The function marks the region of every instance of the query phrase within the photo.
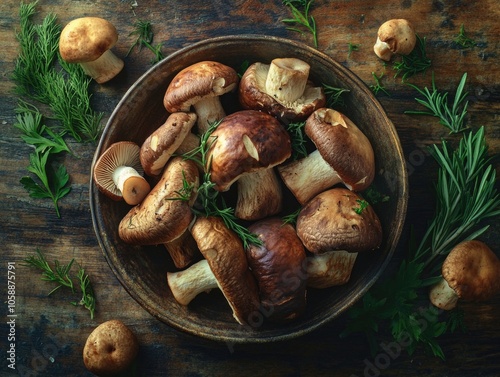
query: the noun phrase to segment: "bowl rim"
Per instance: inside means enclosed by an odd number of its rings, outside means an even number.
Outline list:
[[[396,210],[398,219],[396,228],[390,228],[393,235],[391,247],[387,249],[386,257],[382,262],[370,281],[345,300],[342,308],[333,313],[321,317],[314,323],[305,328],[270,337],[255,337],[249,332],[249,337],[229,336],[207,332],[193,331],[164,319],[158,314],[154,310],[140,294],[131,290],[126,279],[115,265],[106,249],[105,241],[106,235],[100,227],[98,216],[99,211],[94,200],[97,190],[93,182],[93,172],[95,163],[102,152],[106,134],[128,96],[132,92],[153,72],[160,69],[182,54],[214,44],[222,42],[264,42],[281,43],[295,46],[339,68],[347,77],[364,91],[363,95],[367,96],[383,117],[388,126],[387,132],[389,132],[395,142],[394,148],[397,152],[397,157],[401,162],[405,160],[399,136],[395,127],[379,101],[365,82],[360,79],[356,74],[325,53],[305,44],[299,41],[281,37],[258,34],[235,34],[208,38],[185,46],[175,51],[148,69],[130,86],[116,105],[104,127],[92,161],[90,178],[89,197],[91,214],[93,227],[101,250],[111,270],[127,293],[150,314],[157,319],[182,332],[207,339],[233,343],[263,343],[287,340],[299,337],[311,332],[338,317],[362,297],[381,276],[392,258],[397,248],[405,222],[408,202],[409,191],[408,174],[403,165],[399,174],[401,180],[400,195]]]

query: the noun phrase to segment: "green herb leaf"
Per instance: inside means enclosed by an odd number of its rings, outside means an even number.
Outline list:
[[[344,96],[351,91],[347,89],[331,86],[332,85],[323,84],[324,91],[327,98],[327,104],[326,102],[327,107],[332,108],[336,108],[334,107],[339,106],[341,107],[345,106],[344,97]]]
[[[455,40],[455,43],[459,45],[460,47],[464,49],[468,48],[472,48],[476,46],[477,45],[475,41],[467,36],[465,30],[464,24],[462,24],[459,31],[458,35]]]
[[[313,43],[315,48],[318,48],[317,29],[315,20],[313,16],[309,14],[310,10],[313,0],[306,1],[302,0],[284,0],[283,3],[285,6],[289,7],[292,13],[293,18],[287,19],[283,19],[282,22],[293,25],[298,25],[298,27],[287,27],[288,30],[304,34],[303,29],[306,29],[313,37]]]
[[[426,37],[422,38],[417,35],[417,39],[415,47],[411,53],[407,55],[401,55],[401,59],[394,61],[393,68],[396,72],[395,77],[401,76],[402,81],[406,81],[406,79],[419,73],[424,73],[431,65],[431,60],[427,57],[425,44],[426,42]]]
[[[375,95],[376,95],[381,91],[385,93],[386,95],[390,96],[389,92],[385,89],[381,82],[381,80],[384,75],[383,73],[379,76],[378,76],[373,72],[372,71],[372,76],[376,84],[370,85],[370,87]]]

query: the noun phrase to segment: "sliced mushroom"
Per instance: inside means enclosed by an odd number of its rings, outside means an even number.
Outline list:
[[[139,204],[146,196],[150,191],[150,185],[142,175],[143,171],[139,158],[140,147],[133,142],[123,141],[110,145],[106,151],[99,157],[94,166],[93,171],[93,180],[100,192],[112,199],[118,201],[123,199],[127,203],[131,205]]]
[[[306,121],[305,132],[315,145],[317,149],[306,157],[278,167],[279,172],[285,184],[302,205],[319,193],[339,183],[343,183],[347,187],[354,191],[363,191],[372,183],[375,173],[375,161],[373,148],[369,140],[363,133],[347,116],[333,109],[322,108],[315,111]]]
[[[251,244],[247,250],[247,257],[251,271],[258,283],[260,299],[263,310],[269,320],[282,322],[294,319],[303,314],[306,306],[306,288],[307,276],[305,270],[305,260],[306,256],[304,248],[294,229],[290,224],[286,224],[279,218],[269,218],[252,224],[249,228],[250,232],[256,235],[262,241],[261,245]]]
[[[379,29],[377,39],[374,47],[374,51],[377,56],[383,60],[388,61],[391,59],[394,54],[407,55],[412,52],[416,44],[416,34],[412,25],[407,19],[391,19],[382,24]]]
[[[218,287],[221,291],[232,309],[234,318],[241,324],[248,324],[259,309],[259,301],[258,290],[255,280],[250,272],[241,240],[234,232],[227,228],[222,219],[215,217],[198,217],[190,230],[204,259],[185,270],[177,272],[167,272],[167,282],[175,298],[181,305],[188,305],[190,301],[200,293]]]
[[[119,236],[125,242],[138,245],[154,245],[166,243],[174,240],[182,234],[188,227],[193,219],[191,208],[196,198],[196,194],[199,183],[199,172],[195,162],[188,160],[184,160],[180,157],[174,157],[167,164],[159,181],[140,205],[133,207],[119,223]],[[183,192],[186,186],[191,187],[191,191],[186,193],[186,200],[181,200],[178,194]]]
[[[235,211],[237,217],[247,220],[255,220],[276,214],[282,209],[282,195],[279,181],[272,176],[276,173],[271,169],[286,160],[291,154],[291,144],[289,135],[279,121],[268,114],[252,110],[242,110],[225,117],[212,134],[214,140],[207,154],[208,168],[210,172],[212,181],[218,191],[227,191],[234,182],[238,181],[238,196]]]
[[[70,63],[79,63],[86,74],[90,76],[99,83],[104,83],[110,80],[118,74],[124,68],[124,62],[113,53],[111,49],[116,43],[118,39],[118,34],[116,28],[108,21],[98,17],[82,17],[70,21],[63,29],[60,35],[59,46],[59,51],[62,59]]]
[[[443,263],[442,268],[442,279],[435,285],[431,288],[429,297],[432,304],[441,309],[448,310],[455,308],[457,303],[460,299],[466,301],[482,301],[487,300],[500,291],[500,261],[493,251],[483,242],[476,240],[472,240],[462,242],[452,249]]]
[[[226,114],[218,97],[236,89],[239,81],[239,77],[234,69],[221,63],[212,61],[202,61],[185,68],[178,73],[172,80],[167,89],[164,98],[164,106],[170,113],[177,112],[189,112],[192,105],[198,117],[197,123],[199,135],[206,132],[210,123],[221,120]]]

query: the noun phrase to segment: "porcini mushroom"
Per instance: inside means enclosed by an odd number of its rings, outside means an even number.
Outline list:
[[[308,78],[310,66],[301,60],[294,58],[274,59],[270,64],[257,62],[250,65],[241,78],[239,86],[239,101],[243,108],[263,111],[277,117],[285,122],[299,121],[305,119],[315,110],[324,106],[327,100],[322,87],[318,87]]]
[[[233,183],[237,181],[238,195],[235,211],[235,215],[239,218],[247,220],[257,220],[278,213],[282,207],[282,194],[279,182],[272,168],[286,160],[291,154],[291,144],[289,135],[277,119],[266,113],[253,110],[242,110],[225,117],[211,135],[214,141],[207,152],[207,158],[211,181],[215,184],[215,189],[222,192],[229,190]]]
[[[170,83],[164,96],[164,106],[168,112],[189,112],[192,105],[198,117],[197,123],[199,135],[206,132],[210,124],[223,118],[226,114],[224,109],[220,101],[219,96],[235,90],[239,82],[239,78],[236,71],[232,68],[219,62],[211,61],[201,61],[185,68],[178,73]]]
[[[89,371],[98,376],[115,376],[125,372],[131,366],[137,355],[139,348],[139,343],[134,333],[120,320],[110,320],[102,323],[93,330],[87,339],[83,351],[83,360],[86,367]]]
[[[160,179],[147,196],[139,205],[132,208],[121,221],[118,229],[120,238],[127,243],[138,245],[156,245],[173,241],[184,233],[194,218],[191,208],[196,198],[196,194],[199,182],[199,172],[195,162],[188,160],[184,160],[180,157],[174,157],[168,162]],[[186,187],[190,188],[190,192],[184,192]],[[181,198],[179,194],[184,194],[186,198]]]
[[[369,140],[364,134],[347,116],[333,109],[321,108],[312,113],[306,121],[305,132],[315,145],[317,149],[304,158],[279,166],[278,171],[284,182],[300,203],[304,204],[317,194],[340,183],[354,191],[363,191],[372,183],[375,173],[375,161],[373,148]]]
[[[170,256],[174,264],[177,269],[184,269],[194,261],[199,253],[196,243],[193,238],[188,228],[180,236],[169,242],[163,244]]]
[[[249,269],[242,243],[238,236],[226,226],[221,218],[215,217],[198,217],[191,228],[191,232],[204,258],[185,270],[177,272],[167,272],[167,281],[175,299],[182,305],[188,305],[198,294],[218,287],[231,307],[235,320],[241,324],[248,324],[259,309],[259,299],[257,285]]]
[[[325,287],[346,283],[345,276],[349,278],[356,256],[346,256],[344,252],[353,253],[367,252],[377,249],[382,241],[382,225],[372,206],[361,206],[363,199],[357,194],[343,187],[337,187],[320,193],[303,206],[297,219],[296,231],[304,246],[313,255],[309,257],[307,270],[311,277],[311,285]],[[328,268],[317,268],[321,264],[327,264],[327,267],[336,268],[344,268],[344,271],[332,271]],[[320,256],[327,253],[333,253],[340,251],[338,255]],[[315,260],[317,254],[321,259]]]
[[[274,321],[287,321],[297,318],[304,312],[306,305],[306,288],[307,276],[305,272],[305,260],[306,256],[304,248],[293,227],[289,224],[285,224],[282,219],[274,217],[255,222],[247,229],[262,241],[261,245],[251,244],[247,249],[247,258],[251,271],[257,281],[262,309],[268,319]]]
[[[139,157],[140,147],[133,142],[125,141],[114,143],[98,158],[93,169],[93,180],[99,190],[107,196],[114,200],[122,200],[131,205],[139,204],[146,196],[150,191],[150,185],[142,175],[143,171]]]
[[[374,51],[377,56],[383,60],[388,61],[391,59],[394,54],[407,55],[411,53],[416,44],[416,34],[412,25],[407,19],[392,19],[383,23],[379,28],[376,42],[374,45]]]
[[[140,160],[145,173],[150,176],[156,176],[160,175],[165,165],[169,159],[180,147],[190,132],[197,119],[196,114],[192,113],[177,112],[170,114],[164,124],[158,128],[146,138],[141,147],[140,154]]]
[[[431,288],[429,296],[431,303],[437,307],[444,310],[450,310],[456,307],[458,300],[471,301],[483,301],[488,299],[500,291],[500,261],[493,251],[483,242],[476,240],[469,240],[462,242],[453,248],[448,255],[442,265],[442,279]]]
[[[118,39],[118,34],[116,29],[113,24],[106,20],[98,17],[82,17],[70,21],[61,31],[59,43],[59,51],[62,58],[69,63],[79,63],[86,74],[90,76],[98,83],[104,83],[115,77],[124,68],[124,62],[110,50],[116,43]]]
[[[358,253],[345,251],[346,250],[334,250],[309,256],[306,259],[307,287],[322,289],[345,284],[349,281]]]

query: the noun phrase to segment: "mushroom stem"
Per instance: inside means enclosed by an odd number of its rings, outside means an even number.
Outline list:
[[[182,235],[171,241],[163,244],[167,250],[176,268],[181,269],[185,268],[194,261],[197,251],[197,245],[190,232],[187,228]]]
[[[307,257],[306,269],[308,278],[307,283],[308,287],[317,288],[321,289],[345,284],[349,281],[358,253],[353,253],[342,250],[335,250],[332,251]]]
[[[294,58],[283,58],[281,59],[275,59],[271,62],[267,76],[265,86],[267,94],[273,97],[280,103],[292,103],[298,99],[303,95],[308,79],[310,68],[309,64]]]
[[[317,149],[304,158],[278,167],[278,170],[285,184],[292,192],[300,204],[304,204],[317,194],[343,181],[341,179],[335,171],[322,157]]]
[[[84,72],[95,80],[98,84],[104,83],[110,80],[114,77],[123,69],[124,65],[123,60],[116,56],[111,50],[106,50],[100,57],[93,61],[85,62],[79,62]]]
[[[449,285],[447,281],[443,278],[432,287],[429,293],[429,298],[432,304],[437,307],[443,310],[451,310],[456,307],[459,297],[453,289]]]
[[[202,259],[185,270],[177,272],[167,272],[167,281],[169,286],[176,301],[182,305],[187,305],[200,293],[209,291],[214,288],[218,288],[218,283],[206,259]]]
[[[195,103],[193,106],[198,117],[197,123],[198,131],[200,135],[204,133],[208,130],[210,123],[218,121],[225,117],[226,114],[218,97],[206,97]]]
[[[113,181],[122,194],[124,199],[128,204],[133,205],[139,204],[150,191],[150,185],[134,168],[127,166],[118,166],[113,173]]]
[[[282,192],[280,184],[273,168],[259,170],[241,176],[237,182],[238,192],[237,201],[235,209],[235,216],[244,220],[257,220],[279,213],[282,208]]]

